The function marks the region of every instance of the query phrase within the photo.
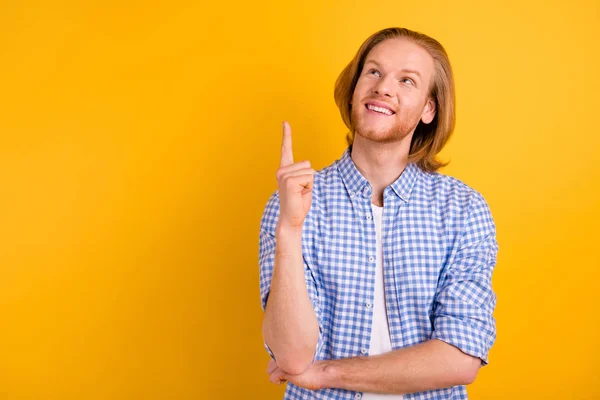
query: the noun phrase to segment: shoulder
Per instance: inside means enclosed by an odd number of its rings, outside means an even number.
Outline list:
[[[419,195],[424,196],[430,196],[434,198],[439,202],[445,203],[448,207],[457,206],[471,206],[487,204],[483,194],[463,181],[455,177],[437,172],[433,173],[426,173],[422,172],[418,187],[416,188]]]
[[[490,249],[497,251],[498,245],[495,238],[496,226],[488,202],[480,192],[463,181],[457,178],[439,173],[423,173],[421,179],[422,184],[419,189],[421,197],[428,196],[433,204],[433,208],[442,221],[446,229],[461,238],[457,244],[461,246],[480,242],[488,244]]]
[[[434,173],[422,173],[419,182],[414,191],[417,201],[421,200],[434,207],[446,219],[452,219],[466,222],[468,219],[471,223],[477,220],[493,226],[494,224],[489,205],[486,199],[481,192],[456,177],[436,172]]]

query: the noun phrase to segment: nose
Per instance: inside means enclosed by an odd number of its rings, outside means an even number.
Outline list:
[[[373,88],[373,93],[375,93],[380,96],[385,96],[392,97],[392,83],[390,79],[388,79],[388,76],[383,76],[385,77],[380,78],[377,82]]]

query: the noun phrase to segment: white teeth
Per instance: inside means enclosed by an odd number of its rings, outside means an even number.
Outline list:
[[[379,107],[369,104],[368,103],[367,108],[370,110],[382,113],[388,115],[392,115],[393,113],[389,110],[385,108]]]

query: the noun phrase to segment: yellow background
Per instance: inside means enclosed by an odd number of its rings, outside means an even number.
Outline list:
[[[498,295],[497,318],[498,339],[490,354],[490,363],[468,389],[472,399],[600,399],[599,357],[599,243],[600,131],[598,127],[600,51],[599,5],[597,1],[509,1],[505,2],[383,1],[215,2],[210,6],[195,1],[3,2],[0,8],[0,399],[279,399],[285,388],[269,384],[265,370],[268,358],[262,346],[258,272],[258,223],[268,196],[275,190],[282,120],[291,121],[296,160],[308,159],[319,169],[339,158],[345,147],[345,130],[333,101],[333,81],[368,35],[388,26],[403,26],[429,34],[442,42],[451,57],[457,85],[457,125],[455,134],[441,155],[452,163],[441,171],[464,181],[485,195],[496,221],[500,250],[493,284]]]

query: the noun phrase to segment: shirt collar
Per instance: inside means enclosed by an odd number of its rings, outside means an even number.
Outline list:
[[[370,197],[372,192],[372,187],[365,177],[359,172],[351,157],[351,147],[349,146],[344,152],[342,156],[337,163],[337,167],[348,192],[351,197],[357,196]],[[399,178],[395,181],[386,189],[394,193],[404,201],[408,202],[415,183],[421,172],[418,166],[414,163],[408,163]]]

